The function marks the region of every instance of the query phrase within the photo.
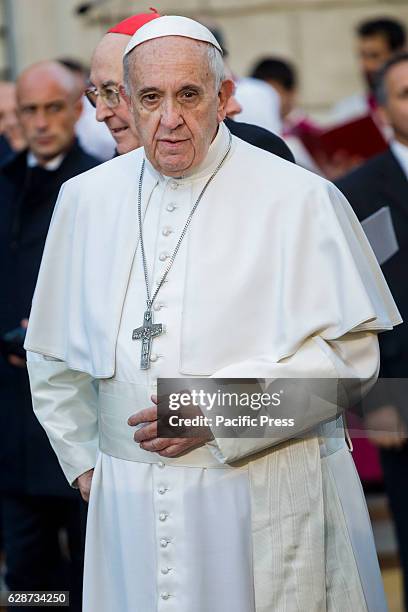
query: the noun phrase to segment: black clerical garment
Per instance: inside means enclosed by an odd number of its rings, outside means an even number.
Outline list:
[[[379,335],[381,358],[380,376],[386,379],[384,384],[374,386],[367,409],[372,409],[387,404],[392,404],[397,407],[402,418],[408,428],[408,402],[406,394],[407,383],[400,384],[397,380],[389,383],[388,379],[406,379],[408,375],[408,288],[407,272],[408,252],[408,180],[399,162],[390,148],[339,180],[336,184],[348,199],[360,220],[364,219],[383,206],[389,206],[400,250],[381,266],[404,322],[392,331]],[[403,576],[405,605],[408,610],[408,493],[406,485],[408,466],[408,441],[400,448],[380,448],[380,454],[386,488],[395,524]]]
[[[294,156],[282,138],[259,126],[235,121],[227,118],[224,122],[232,134],[253,145],[289,161],[295,163]]]
[[[27,162],[27,152],[20,153],[0,169],[0,335],[19,326],[22,319],[28,318],[48,228],[60,187],[66,180],[97,165],[99,161],[84,152],[75,141],[57,170],[47,170],[38,166],[29,169]],[[40,495],[61,495],[71,497],[76,494],[68,486],[45,433],[33,413],[27,373],[25,369],[20,369],[10,365],[0,355],[0,492]]]
[[[365,219],[384,206],[389,206],[399,246],[399,251],[382,265],[382,269],[404,322],[392,331],[379,335],[379,340],[381,351],[381,375],[386,377],[403,378],[408,377],[408,284],[406,271],[408,259],[408,181],[398,161],[389,148],[387,151],[377,156],[337,181],[337,185],[349,201],[360,221]]]
[[[0,168],[6,163],[10,160],[13,155],[13,152],[7,140],[4,136],[0,136]]]

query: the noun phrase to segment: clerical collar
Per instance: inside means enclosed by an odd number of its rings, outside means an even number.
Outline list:
[[[150,162],[146,159],[146,169],[160,181],[166,181],[189,182],[208,176],[212,173],[223,156],[228,146],[229,138],[229,131],[223,121],[219,125],[217,133],[209,148],[207,155],[200,165],[191,172],[179,177],[169,177],[161,174],[154,168]]]
[[[391,142],[390,147],[392,152],[396,158],[408,180],[408,147],[399,142],[395,140]]]
[[[58,169],[61,165],[64,159],[65,155],[61,154],[52,159],[44,165],[40,165],[37,159],[33,153],[30,150],[27,155],[27,165],[29,168],[40,167],[46,170],[50,171],[54,171]]]

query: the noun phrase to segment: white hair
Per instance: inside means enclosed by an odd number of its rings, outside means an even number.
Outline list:
[[[216,93],[218,94],[222,83],[225,78],[224,64],[222,55],[216,47],[208,43],[202,43],[207,45],[207,52],[208,64],[210,72],[213,76]],[[124,78],[124,83],[125,91],[129,97],[131,94],[131,73],[134,61],[132,59],[134,51],[137,47],[135,47],[131,52],[125,55],[123,60]]]
[[[215,90],[218,95],[221,85],[225,78],[225,74],[224,63],[222,55],[218,49],[214,46],[208,43],[207,47],[208,61],[209,69],[213,76],[215,84]]]

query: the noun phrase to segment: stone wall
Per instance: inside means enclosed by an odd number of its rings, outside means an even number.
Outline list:
[[[145,10],[152,3],[163,13],[183,14],[194,17],[208,16],[217,21],[224,30],[233,68],[237,74],[244,75],[254,60],[265,54],[275,54],[292,59],[298,67],[301,78],[302,104],[310,111],[319,115],[331,106],[334,101],[360,88],[359,76],[354,59],[354,28],[361,19],[376,16],[395,16],[408,24],[408,0],[178,0],[137,1],[127,0],[107,0],[87,16],[79,17],[73,12],[81,0],[2,0],[12,4],[12,18],[15,44],[15,65],[19,69],[36,60],[64,55],[76,56],[88,63],[94,45],[109,25],[127,15]]]

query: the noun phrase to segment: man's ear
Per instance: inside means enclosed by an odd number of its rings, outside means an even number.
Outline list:
[[[226,116],[227,105],[229,98],[233,95],[235,87],[234,82],[230,79],[225,79],[221,84],[220,90],[218,94],[218,107],[217,111],[218,121],[220,122],[224,120]]]
[[[119,92],[121,97],[123,98],[127,105],[130,111],[132,110],[132,102],[130,94],[129,96],[124,85],[122,83],[119,87]]]

